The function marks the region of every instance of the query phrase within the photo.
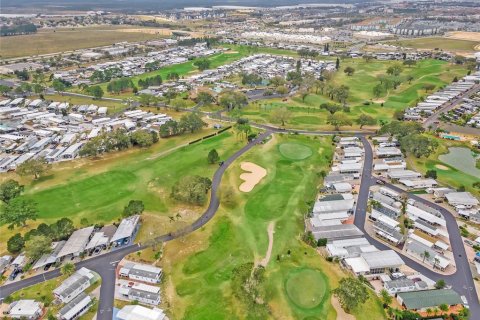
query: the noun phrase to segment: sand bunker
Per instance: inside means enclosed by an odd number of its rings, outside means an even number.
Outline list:
[[[449,168],[443,165],[438,164],[434,166],[437,167],[435,168],[442,170],[449,170]]]
[[[261,180],[261,179],[265,177],[267,173],[266,169],[263,168],[253,163],[249,162],[241,162],[241,169],[248,172],[240,174],[240,179],[245,181],[240,185],[239,190],[243,192],[250,192]]]

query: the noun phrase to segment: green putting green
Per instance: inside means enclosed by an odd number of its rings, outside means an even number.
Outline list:
[[[307,158],[311,156],[313,153],[311,148],[305,145],[297,143],[283,143],[278,147],[281,154],[286,158],[293,160],[302,160]]]
[[[312,309],[322,304],[327,292],[327,283],[323,274],[319,271],[307,268],[294,269],[287,275],[287,279],[285,282],[285,289],[288,297],[297,307],[305,309]]]

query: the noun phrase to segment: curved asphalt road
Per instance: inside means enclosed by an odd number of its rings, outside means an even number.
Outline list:
[[[115,270],[118,263],[123,257],[129,254],[146,248],[149,244],[137,244],[128,246],[76,263],[77,269],[84,267],[88,268],[98,273],[102,279],[102,284],[100,288],[100,293],[99,306],[97,316],[97,320],[111,320],[113,312],[113,302],[115,286]],[[226,160],[218,169],[213,176],[210,201],[208,207],[201,217],[191,225],[175,232],[163,235],[156,238],[152,241],[157,243],[169,241],[186,235],[200,228],[213,218],[218,209],[220,202],[217,192],[221,182],[222,177],[227,168],[239,157],[251,149],[261,141],[273,133],[268,130],[246,145]],[[8,284],[0,287],[0,299],[4,298],[9,295],[23,288],[48,280],[52,279],[60,275],[60,269],[56,269],[42,274]]]
[[[443,275],[435,272],[408,256],[401,254],[403,259],[408,266],[425,275],[433,280],[443,279],[458,293],[465,296],[467,298],[471,315],[471,319],[480,319],[480,306],[474,284],[469,262],[468,262],[463,242],[454,216],[446,209],[417,196],[409,193],[409,197],[424,204],[434,208],[440,211],[446,220],[450,240],[451,248],[454,254],[455,262],[457,268],[455,273],[451,275]],[[367,140],[365,136],[360,136],[365,150],[365,158],[360,189],[356,208],[354,224],[365,233],[366,238],[379,249],[384,250],[392,249],[388,245],[369,235],[365,230],[365,223],[368,200],[369,188],[376,183],[376,179],[372,175],[373,152],[370,144]],[[388,187],[403,194],[405,191],[391,184],[384,184]]]
[[[379,249],[384,250],[391,248],[365,232],[365,223],[369,189],[377,181],[372,175],[373,151],[365,136],[369,133],[361,133],[353,131],[332,132],[328,131],[286,130],[265,125],[255,124],[256,127],[268,130],[255,140],[249,143],[225,161],[223,165],[216,171],[212,180],[212,188],[209,206],[202,216],[191,225],[175,232],[154,238],[152,242],[166,242],[186,235],[200,228],[208,222],[216,213],[220,203],[217,192],[223,175],[227,168],[239,157],[251,149],[259,142],[274,132],[281,133],[293,133],[319,135],[329,135],[341,133],[354,133],[361,139],[365,149],[365,158],[360,190],[357,203],[354,224],[364,232],[367,239]],[[443,279],[460,294],[466,296],[469,303],[472,319],[480,319],[480,306],[474,286],[473,280],[463,244],[455,218],[446,210],[417,196],[410,194],[411,198],[420,201],[441,211],[446,220],[452,249],[455,254],[456,272],[452,275],[442,275],[432,271],[416,261],[404,255],[401,256],[407,265],[434,280]],[[129,254],[146,248],[149,244],[129,246],[76,263],[77,268],[86,267],[99,273],[102,278],[102,282],[97,316],[97,320],[111,320],[113,311],[113,301],[115,286],[115,270],[118,263],[123,257]],[[57,269],[0,287],[0,299],[5,297],[18,290],[59,276],[61,271]],[[399,192],[405,192],[392,185],[387,186]]]

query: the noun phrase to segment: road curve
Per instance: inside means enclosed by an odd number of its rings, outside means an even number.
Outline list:
[[[456,272],[451,275],[444,275],[437,273],[426,267],[422,264],[406,255],[402,254],[402,258],[408,266],[434,280],[444,279],[456,292],[466,297],[469,303],[469,307],[471,315],[471,319],[480,319],[480,306],[474,284],[473,279],[463,243],[455,218],[449,211],[438,205],[428,201],[413,194],[409,193],[409,197],[415,200],[423,203],[440,211],[446,220],[450,240],[451,248],[453,252],[456,266]],[[355,225],[364,232],[366,238],[380,250],[387,250],[392,248],[376,238],[371,236],[366,232],[365,227],[366,213],[368,201],[369,188],[376,183],[376,178],[372,176],[373,153],[372,148],[365,136],[359,136],[364,146],[365,153],[365,157],[361,183],[357,203],[354,222]],[[403,194],[405,191],[391,184],[384,184],[388,187]]]
[[[115,286],[115,270],[118,263],[123,257],[129,254],[146,248],[149,244],[135,244],[81,261],[76,264],[77,269],[83,267],[88,268],[100,274],[102,281],[100,293],[99,305],[97,315],[97,320],[111,320],[113,313],[113,302]],[[258,136],[255,140],[251,141],[224,161],[223,165],[219,166],[213,177],[212,182],[210,201],[208,207],[201,217],[188,226],[175,232],[169,233],[155,238],[153,241],[158,243],[165,242],[182,237],[200,228],[213,218],[218,209],[220,202],[218,192],[223,175],[228,167],[237,159],[263,140],[272,134],[272,131],[266,131]],[[0,287],[0,299],[4,298],[9,295],[23,288],[55,278],[60,275],[60,270],[56,269],[42,274],[8,284]]]

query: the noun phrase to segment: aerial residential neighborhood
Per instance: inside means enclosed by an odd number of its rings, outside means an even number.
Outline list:
[[[92,320],[184,320],[242,319],[359,320],[480,319],[480,7],[475,0],[326,1],[258,0],[132,1],[5,0],[0,3],[0,315],[1,319]]]

